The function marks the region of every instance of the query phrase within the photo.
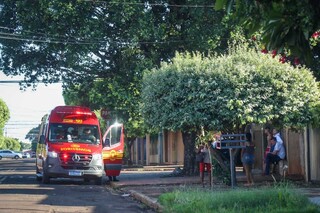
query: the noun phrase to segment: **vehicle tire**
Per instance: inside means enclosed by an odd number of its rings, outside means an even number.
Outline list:
[[[49,184],[50,182],[50,177],[48,176],[46,167],[43,167],[42,182],[44,184]]]
[[[0,156],[0,160],[2,160],[2,156]]]
[[[88,178],[84,178],[84,182],[86,183],[90,182],[90,179]]]
[[[36,179],[37,181],[41,181],[42,179],[40,175],[40,173],[38,168],[36,165]]]
[[[102,179],[103,181],[102,177],[98,177],[100,178],[96,178],[95,181],[95,185],[102,185]]]
[[[16,155],[15,154],[14,159],[19,159],[19,157],[20,156]]]

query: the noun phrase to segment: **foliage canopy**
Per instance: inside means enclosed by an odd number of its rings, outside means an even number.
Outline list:
[[[312,117],[311,109],[319,102],[319,91],[315,79],[310,70],[304,67],[294,67],[287,63],[283,64],[273,58],[245,45],[236,45],[231,47],[229,53],[219,56],[215,55],[203,58],[199,53],[193,54],[177,54],[171,63],[163,63],[159,69],[153,69],[144,76],[144,82],[142,94],[143,100],[142,110],[145,122],[153,128],[185,131],[189,129],[199,130],[202,126],[208,130],[238,131],[248,123],[265,123],[271,121],[276,122],[281,126],[287,126],[302,127],[311,121]],[[154,82],[162,82],[160,85]]]

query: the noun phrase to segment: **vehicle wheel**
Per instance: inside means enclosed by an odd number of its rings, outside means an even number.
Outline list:
[[[39,170],[37,166],[36,167],[36,179],[37,181],[41,181],[42,178],[41,178]]]
[[[95,185],[102,185],[102,177],[98,177],[100,178],[95,179]]]
[[[19,156],[17,155],[13,157],[15,158],[13,159],[19,159]]]
[[[2,160],[2,156],[0,156],[0,160]]]
[[[47,169],[44,167],[43,167],[42,182],[42,183],[47,184],[51,183],[50,182],[50,178],[47,173]]]
[[[84,178],[84,182],[86,183],[90,182],[90,179],[86,178]]]

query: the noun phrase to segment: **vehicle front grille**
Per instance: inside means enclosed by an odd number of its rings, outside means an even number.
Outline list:
[[[92,155],[90,154],[86,154],[68,153],[60,153],[59,157],[60,159],[61,165],[85,165],[83,166],[89,165],[92,159]]]

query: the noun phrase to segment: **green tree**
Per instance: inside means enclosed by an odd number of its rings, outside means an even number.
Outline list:
[[[136,111],[143,71],[159,65],[161,61],[166,61],[173,57],[176,50],[185,51],[201,50],[208,52],[225,45],[228,31],[224,26],[227,22],[222,20],[223,12],[215,12],[209,0],[183,2],[177,1],[158,2],[140,1],[125,2],[121,1],[102,2],[75,0],[65,1],[52,0],[38,1],[12,1],[6,0],[1,3],[0,23],[2,36],[0,40],[2,53],[0,65],[7,75],[23,74],[28,85],[40,81],[49,83],[62,80],[65,88],[65,95],[76,100],[71,102],[89,106],[94,109],[107,108],[113,111],[127,111],[125,120],[137,120],[133,115],[140,115]],[[201,3],[201,7],[194,6]]]
[[[1,149],[8,149],[16,151],[20,151],[21,149],[21,145],[18,139],[14,138],[6,137],[4,137],[4,142],[0,148]]]
[[[149,1],[134,1],[130,3],[119,1],[112,2],[75,0],[63,1],[55,0],[33,1],[29,0],[23,1],[16,1],[4,0],[1,4],[0,22],[1,36],[0,40],[2,53],[0,66],[7,75],[14,75],[21,74],[29,84],[41,81],[49,83],[62,80],[68,86],[78,82],[91,82],[95,79],[100,78],[105,79],[120,76],[125,79],[141,75],[136,69],[136,62],[146,61],[154,65],[159,65],[160,61],[165,61],[171,58],[177,49],[181,51],[199,49],[207,51],[217,48],[222,41],[227,42],[221,39],[226,32],[225,28],[221,26],[222,12],[217,12],[212,8],[211,1],[191,1],[187,4],[174,1],[149,3]],[[200,3],[204,7],[193,7]]]
[[[32,151],[36,151],[36,149],[38,141],[39,134],[40,128],[40,123],[37,127],[33,128],[29,131],[25,137],[25,139],[28,139],[31,143],[31,149]]]
[[[281,126],[289,126],[300,127],[304,126],[312,120],[312,108],[318,103],[319,95],[317,84],[310,70],[303,67],[295,68],[288,64],[280,63],[269,55],[261,54],[258,50],[250,48],[246,45],[231,47],[229,53],[221,56],[204,57],[199,54],[179,54],[169,63],[163,63],[159,69],[154,69],[145,74],[142,94],[143,102],[141,107],[146,124],[152,128],[157,129],[178,130],[182,131],[184,145],[185,147],[184,170],[186,174],[192,174],[194,170],[194,144],[197,133],[203,129],[208,130],[215,130],[225,132],[243,132],[246,125],[252,123],[265,123],[269,121],[276,122]],[[155,85],[154,82],[163,82]]]
[[[25,77],[26,87],[39,81],[50,83],[62,80],[64,87],[64,95],[67,104],[85,105],[94,110],[106,108],[113,112],[113,117],[125,123],[128,144],[138,136],[142,136],[144,132],[143,123],[138,107],[140,102],[141,88],[141,82],[144,70],[159,66],[161,61],[170,61],[176,51],[200,51],[206,54],[213,51],[224,52],[229,36],[229,29],[233,29],[233,25],[222,11],[215,11],[210,0],[192,1],[184,2],[172,0],[168,1],[133,1],[129,3],[118,0],[112,2],[75,0],[63,1],[54,0],[34,1],[14,1],[4,0],[1,4],[0,22],[1,44],[2,57],[0,59],[0,66],[7,75],[21,74]]]
[[[21,151],[26,150],[30,150],[31,148],[31,144],[30,143],[26,143],[20,142],[20,146],[21,148],[20,149]]]
[[[0,135],[3,136],[3,129],[5,125],[5,123],[9,120],[10,116],[10,112],[9,109],[6,104],[1,98],[0,100]]]
[[[256,33],[261,31],[262,40],[265,45],[265,48],[271,51],[276,51],[277,53],[289,55],[295,64],[299,61],[294,61],[294,57],[298,57],[300,62],[305,63],[315,71],[316,76],[319,77],[319,62],[318,58],[320,53],[320,44],[311,42],[319,37],[320,23],[320,5],[318,0],[289,0],[285,1],[281,0],[276,0],[272,1],[264,0],[255,1],[251,0],[247,0],[243,1],[239,0],[217,0],[215,4],[215,9],[220,9],[225,8],[242,25],[247,29],[250,37]]]
[[[0,98],[0,147],[3,146],[4,146],[4,139],[3,130],[6,123],[9,119],[10,117],[10,113],[9,109],[4,101]]]

